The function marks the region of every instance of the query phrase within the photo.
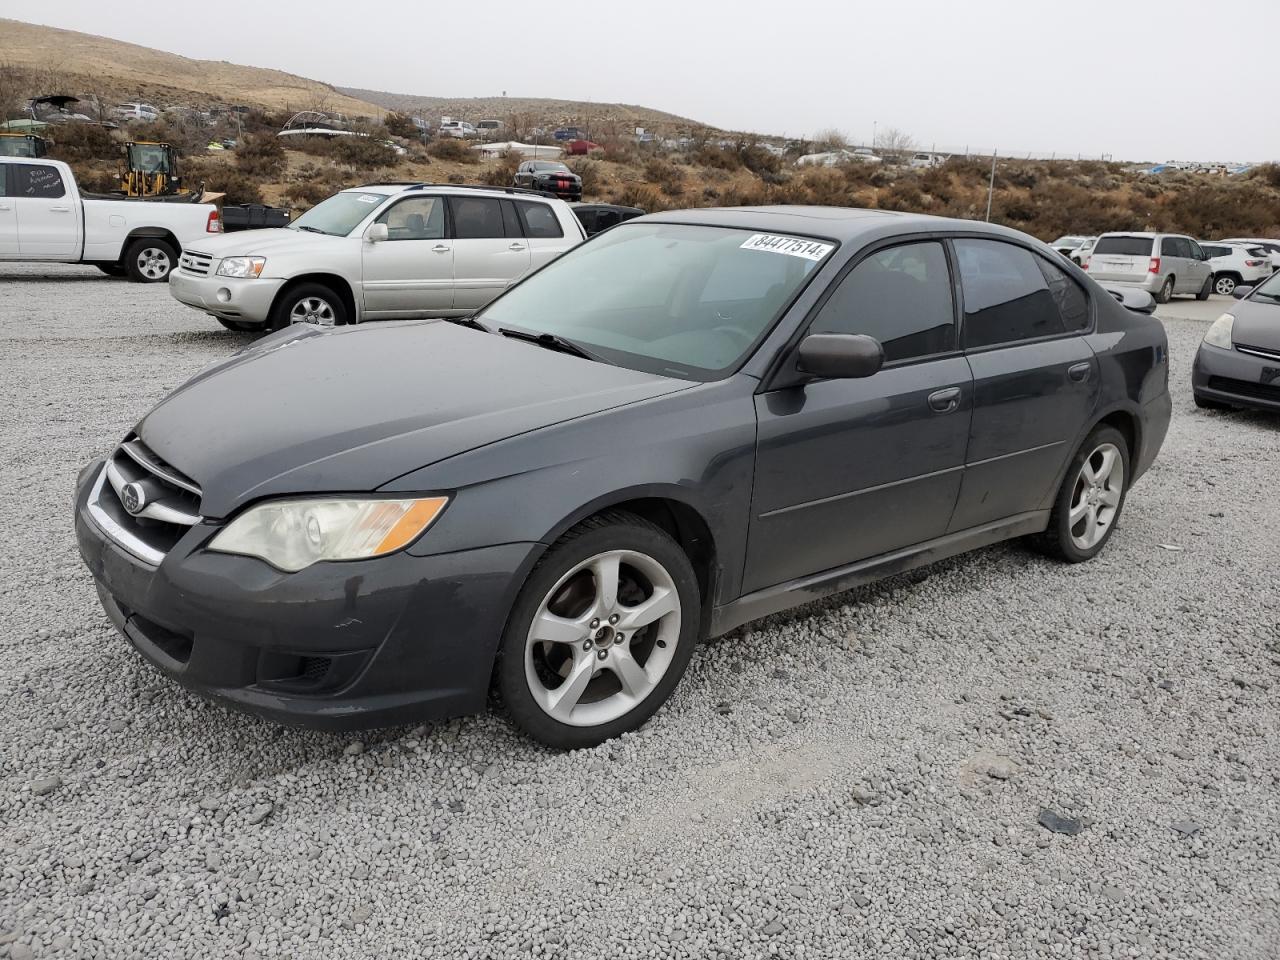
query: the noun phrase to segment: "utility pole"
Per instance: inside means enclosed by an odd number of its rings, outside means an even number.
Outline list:
[[[990,222],[994,187],[994,179],[996,170],[997,150],[993,150],[991,171],[990,175],[988,199],[986,215],[986,222]]]

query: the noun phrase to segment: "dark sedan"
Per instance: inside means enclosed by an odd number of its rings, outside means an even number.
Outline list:
[[[493,685],[512,720],[536,739],[565,748],[594,744],[644,723],[673,692],[698,642],[761,616],[965,551],[1020,536],[1069,563],[1093,558],[1114,534],[1128,491],[1158,455],[1169,421],[1167,342],[1160,322],[1126,307],[1046,246],[1018,232],[978,223],[850,209],[767,208],[673,212],[630,220],[579,246],[510,289],[472,319],[338,327],[292,326],[203,371],[151,410],[106,460],[88,465],[79,479],[74,524],[109,618],[143,655],[171,677],[217,699],[280,720],[336,729],[389,724],[481,711]]]
[[[1236,287],[1235,294],[1241,301],[1211,324],[1198,350],[1193,364],[1192,383],[1196,406],[1209,409],[1249,408],[1280,412],[1280,272],[1256,287]]]
[[[582,182],[580,177],[564,164],[556,161],[530,160],[520,164],[514,177],[514,186],[549,192],[562,199],[576,201],[582,199]]]

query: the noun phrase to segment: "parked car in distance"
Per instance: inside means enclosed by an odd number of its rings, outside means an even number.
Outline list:
[[[158,120],[161,112],[156,107],[145,103],[131,102],[117,105],[112,112],[117,118],[131,121],[150,122]]]
[[[585,239],[582,226],[564,201],[511,188],[401,183],[368,185],[336,193],[281,229],[248,230],[201,243],[184,252],[170,283],[170,293],[181,302],[210,314],[230,330],[263,332],[298,323],[332,326],[373,320],[473,314],[520,277]]]
[[[1205,253],[1194,239],[1181,235],[1138,232],[1113,232],[1100,235],[1084,266],[1096,281],[1137,287],[1153,294],[1159,303],[1167,303],[1174,294],[1189,294],[1206,301],[1212,291],[1213,273]]]
[[[928,168],[942,165],[946,158],[940,155],[923,152],[916,152],[908,161],[908,167],[917,169]]]
[[[515,186],[552,193],[556,196],[568,200],[577,201],[582,199],[582,179],[561,161],[535,160],[524,160],[517,169],[513,182]]]
[[[489,119],[479,121],[475,126],[476,131],[481,134],[493,134],[500,133],[504,128],[504,123],[499,120]]]
[[[590,237],[620,223],[645,214],[644,210],[634,207],[604,203],[592,204],[572,204],[573,211],[582,225],[586,235]]]
[[[861,163],[878,164],[883,163],[883,158],[876,154],[872,149],[864,147],[853,149],[850,159],[855,162]]]
[[[1280,240],[1264,238],[1229,238],[1216,243],[1246,244],[1258,247],[1267,251],[1271,259],[1273,272],[1280,269]]]
[[[549,263],[466,320],[323,329],[299,324],[204,370],[148,412],[107,458],[87,465],[76,486],[76,535],[109,619],[162,672],[215,699],[283,721],[339,728],[393,724],[483,710],[493,681],[510,718],[533,738],[557,747],[588,747],[642,725],[673,692],[698,642],[759,617],[997,541],[1023,536],[1068,563],[1094,558],[1116,531],[1128,492],[1156,458],[1169,424],[1168,347],[1162,323],[1124,306],[1038,240],[996,225],[869,210],[780,207],[667,212],[625,222]],[[365,201],[355,190],[314,224]]]
[[[1050,245],[1065,257],[1078,265],[1082,264],[1092,250],[1096,237],[1067,235],[1053,241]]]
[[[474,138],[477,134],[476,128],[468,122],[455,120],[443,120],[438,129],[438,135],[445,137],[451,137],[459,139],[467,139]]]
[[[1274,274],[1256,287],[1237,286],[1233,293],[1240,300],[1211,324],[1198,349],[1193,363],[1192,384],[1196,406],[1208,409],[1248,408],[1280,413],[1280,274]]]
[[[92,264],[111,276],[128,276],[132,281],[145,283],[165,281],[187,244],[221,233],[222,226],[216,206],[208,203],[162,202],[81,193],[70,166],[57,160],[0,157],[0,260],[65,262]]]
[[[1209,264],[1213,273],[1213,290],[1220,295],[1231,295],[1238,285],[1254,286],[1272,275],[1271,261],[1267,251],[1259,247],[1231,244],[1215,244],[1203,243],[1200,248],[1210,257]]]
[[[554,140],[564,142],[586,138],[586,134],[579,128],[572,126],[557,128],[552,135]]]

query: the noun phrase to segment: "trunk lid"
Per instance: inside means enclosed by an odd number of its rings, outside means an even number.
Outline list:
[[[1088,273],[1096,280],[1140,282],[1147,277],[1154,255],[1155,243],[1154,238],[1134,235],[1116,235],[1099,238],[1089,256]]]

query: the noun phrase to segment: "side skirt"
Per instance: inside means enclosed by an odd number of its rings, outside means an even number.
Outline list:
[[[1047,527],[1050,511],[1033,511],[988,524],[949,534],[918,545],[859,561],[853,564],[765,588],[714,609],[709,636],[714,637],[726,633],[747,622],[970,551],[1009,539],[1044,531]]]

